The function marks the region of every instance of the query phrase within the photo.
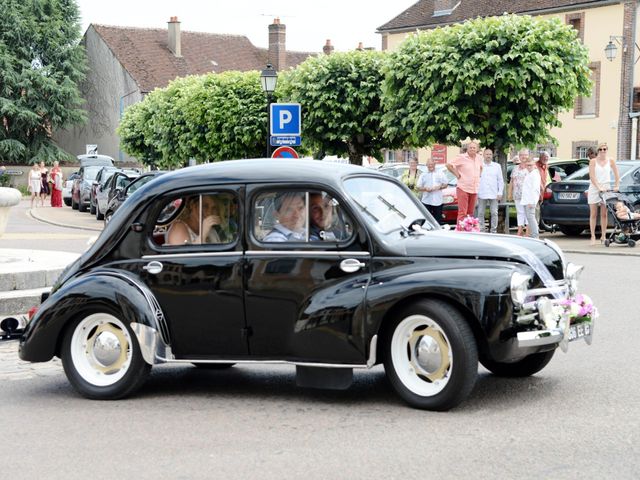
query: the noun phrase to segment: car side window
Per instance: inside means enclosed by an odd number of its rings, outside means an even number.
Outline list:
[[[317,190],[300,190],[296,191],[283,190],[266,192],[257,196],[253,204],[252,222],[254,238],[265,243],[279,243],[283,242],[308,243],[313,244],[325,242],[342,242],[348,240],[352,236],[353,222],[337,200],[326,192]]]
[[[155,227],[153,233],[153,242],[160,246],[181,246],[197,244],[222,245],[234,243],[238,237],[238,204],[237,199],[232,193],[224,192],[211,192],[213,193],[191,195],[180,198],[174,198],[166,202],[155,221]]]

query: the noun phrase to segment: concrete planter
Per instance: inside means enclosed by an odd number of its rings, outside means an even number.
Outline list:
[[[22,197],[20,191],[14,188],[0,187],[0,238],[5,230],[8,219],[9,213],[9,209],[19,203]]]

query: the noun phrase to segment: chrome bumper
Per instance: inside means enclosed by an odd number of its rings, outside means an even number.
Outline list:
[[[534,305],[528,304],[528,312],[519,316],[520,322],[534,320],[530,323],[543,326],[547,328],[520,332],[517,335],[517,343],[519,348],[533,347],[556,344],[566,353],[568,349],[568,343],[575,340],[584,339],[589,346],[592,342],[595,317],[588,324],[588,334],[585,334],[585,324],[572,326],[568,314],[564,313],[559,315],[554,308],[559,302],[555,300],[544,297],[537,299]],[[581,334],[576,334],[579,328]]]

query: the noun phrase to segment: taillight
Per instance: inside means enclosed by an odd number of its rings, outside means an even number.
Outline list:
[[[35,306],[31,308],[30,308],[27,313],[29,321],[32,319],[32,318],[36,313],[39,307]]]
[[[553,194],[552,195],[552,191],[550,188],[546,188],[543,195],[543,200],[547,200],[552,198]]]

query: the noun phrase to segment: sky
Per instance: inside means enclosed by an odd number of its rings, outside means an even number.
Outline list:
[[[361,41],[365,47],[373,47],[377,50],[381,50],[381,35],[375,33],[377,28],[390,20],[415,3],[418,0],[324,0],[320,1],[290,0],[76,0],[80,10],[83,35],[90,23],[151,28],[166,28],[170,17],[177,16],[183,31],[238,34],[247,36],[256,47],[268,48],[268,27],[276,16],[286,25],[286,44],[288,50],[321,52],[327,39],[331,39],[336,51],[346,51],[355,49]]]

